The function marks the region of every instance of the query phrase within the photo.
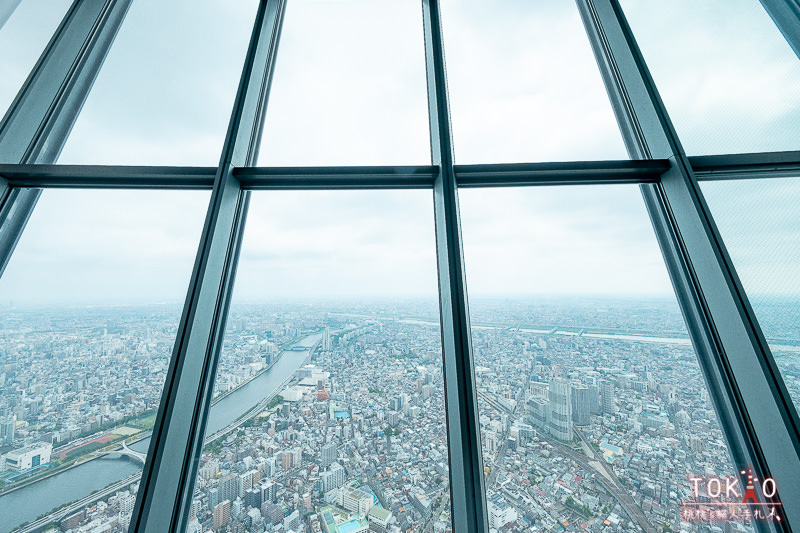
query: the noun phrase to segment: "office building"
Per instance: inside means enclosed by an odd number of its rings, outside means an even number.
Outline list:
[[[217,487],[212,487],[207,491],[208,505],[212,509],[221,501],[219,497],[219,491]]]
[[[563,378],[557,378],[549,383],[549,393],[550,415],[549,431],[554,437],[563,441],[571,441],[573,437],[572,426],[573,422],[572,410],[571,383]]]
[[[549,432],[550,414],[550,404],[549,399],[539,398],[530,398],[528,401],[528,407],[531,420],[534,425],[539,429],[546,432]]]
[[[15,436],[16,416],[12,414],[12,416],[4,419],[0,419],[0,440],[10,444],[14,441]]]
[[[487,509],[489,513],[489,527],[498,530],[504,526],[517,520],[518,515],[514,508],[500,495],[496,495],[487,502]]]
[[[244,502],[247,507],[252,507],[260,509],[261,503],[263,503],[261,496],[262,496],[262,491],[256,488],[251,488],[246,491],[244,495]]]
[[[320,451],[320,466],[323,468],[327,467],[336,460],[337,454],[337,446],[335,442],[330,442],[324,445],[323,445]]]
[[[589,406],[590,414],[596,415],[601,413],[600,398],[600,392],[598,384],[588,384],[589,398]]]
[[[276,495],[277,487],[275,483],[271,481],[261,482],[260,489],[260,497],[262,502],[270,502],[275,503],[275,499]]]
[[[23,472],[45,465],[49,463],[52,449],[52,445],[41,442],[10,451],[1,457],[4,469],[9,469]]]
[[[616,411],[615,384],[609,380],[601,380],[599,383],[602,412],[605,415],[613,415]]]
[[[571,391],[572,407],[572,419],[575,424],[579,426],[585,426],[590,424],[590,407],[591,403],[589,386],[573,383]]]

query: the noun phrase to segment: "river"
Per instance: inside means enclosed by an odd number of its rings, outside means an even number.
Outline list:
[[[126,458],[101,457],[4,495],[0,496],[0,533],[7,533],[23,522],[31,522],[52,509],[77,500],[141,470],[141,465]],[[274,366],[212,406],[207,424],[206,434],[209,435],[227,426],[276,389],[301,366],[308,355],[308,350],[321,338],[321,334],[314,334],[294,344],[308,349],[300,351],[285,351]],[[147,438],[130,446],[133,450],[146,453],[151,439]]]

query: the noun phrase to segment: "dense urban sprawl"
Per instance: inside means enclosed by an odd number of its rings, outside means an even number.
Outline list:
[[[215,383],[215,409],[230,409],[247,387],[251,391],[282,362],[295,361],[278,388],[259,390],[255,404],[238,406],[222,429],[213,428],[200,460],[187,531],[357,533],[363,531],[441,533],[451,530],[447,434],[440,335],[435,302],[346,303],[237,306],[232,312]],[[531,302],[517,300],[476,300],[473,304],[473,350],[489,527],[498,531],[751,531],[747,521],[713,518],[701,522],[685,520],[682,505],[690,499],[689,475],[720,476],[735,474],[709,395],[677,309],[664,301],[546,300]],[[2,487],[5,491],[62,469],[149,437],[176,331],[178,308],[168,306],[11,311],[0,325],[0,439],[3,455]],[[138,486],[135,476],[106,494],[52,516],[52,528],[64,531],[126,531]],[[77,486],[73,500],[87,496]],[[136,462],[135,453],[117,460]],[[795,393],[791,373],[786,382]]]

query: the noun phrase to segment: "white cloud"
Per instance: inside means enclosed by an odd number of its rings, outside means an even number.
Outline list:
[[[262,145],[260,165],[426,164],[430,161],[421,12],[418,2],[352,0],[337,2],[293,0],[288,6]],[[457,162],[473,163],[626,158],[625,151],[575,5],[568,2],[445,0],[442,10]],[[135,1],[62,154],[61,163],[217,165],[255,13],[255,0],[203,2]],[[637,188],[599,186],[462,191],[463,233],[470,288],[472,292],[665,293],[671,289]],[[436,292],[432,195],[428,191],[279,193],[265,191],[253,194],[236,292],[237,298],[312,295]],[[87,298],[182,299],[208,201],[190,193],[46,192],[0,285],[0,299]],[[642,44],[687,149],[730,150],[780,147],[795,141],[799,124],[797,60],[759,15],[731,9],[719,14],[719,3],[688,16],[697,3],[673,4],[625,2],[638,37],[649,26],[658,46]],[[31,58],[12,61],[4,54],[0,60],[24,71]],[[732,41],[729,33],[705,31],[714,25],[727,27],[742,39]],[[6,26],[0,33],[0,41],[15,36]],[[55,198],[69,198],[69,205],[60,206]]]
[[[685,149],[689,155],[790,150],[797,149],[800,130],[800,62],[760,4],[750,0],[678,0],[663,2],[624,0],[622,4],[638,42]]]

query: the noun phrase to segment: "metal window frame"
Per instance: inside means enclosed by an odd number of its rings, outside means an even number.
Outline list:
[[[131,0],[76,0],[71,6],[0,123],[0,164],[38,164],[55,162],[79,113],[129,8]],[[28,188],[13,190],[6,180],[0,183],[0,277],[40,196],[40,190]]]
[[[266,0],[259,3],[252,34],[219,165],[216,172],[209,208],[174,347],[129,529],[130,533],[154,533],[185,530],[193,497],[194,486],[224,333],[250,196],[233,174],[234,166],[251,165],[257,158],[286,4],[285,0]]]
[[[760,475],[773,477],[780,488],[779,495],[783,502],[800,502],[800,485],[795,482],[800,476],[800,420],[708,207],[695,176],[622,10],[618,0],[576,0],[629,154],[634,159],[666,158],[671,165],[655,184],[642,184],[641,189],[702,369],[709,387],[737,469],[752,465]],[[779,530],[791,530],[791,524],[800,527],[800,509],[786,504],[783,508],[785,521],[773,526]]]
[[[800,472],[797,414],[699,188],[698,181],[800,177],[800,151],[686,157],[617,0],[576,0],[632,160],[459,166],[454,162],[439,0],[422,0],[432,162],[429,166],[337,167],[255,167],[286,1],[260,1],[219,167],[179,167],[54,165],[132,0],[76,0],[0,125],[0,276],[43,188],[140,189],[205,189],[212,194],[130,528],[132,532],[181,531],[186,525],[240,249],[250,190],[378,189],[429,189],[433,193],[450,472],[451,516],[457,533],[487,531],[488,525],[457,189],[462,188],[595,184],[639,184],[712,398],[737,465],[751,464],[777,479],[784,501],[800,501],[800,487],[791,482]],[[798,1],[760,0],[796,51],[800,50]],[[800,509],[785,508],[787,522],[777,529],[800,528]]]
[[[760,2],[772,19],[788,43],[795,53],[800,59],[800,23],[800,1],[796,0],[760,0]]]
[[[72,165],[40,164],[0,164],[0,181],[6,194],[15,189],[38,188],[102,189],[213,190],[217,167]],[[636,184],[657,183],[670,166],[669,159],[622,160],[497,164],[453,165],[459,188],[502,187],[550,185]],[[432,189],[439,167],[435,165],[423,166],[279,167],[234,166],[232,171],[244,190],[383,189]],[[800,151],[700,156],[688,156],[688,162],[698,182],[750,179],[800,178]]]

